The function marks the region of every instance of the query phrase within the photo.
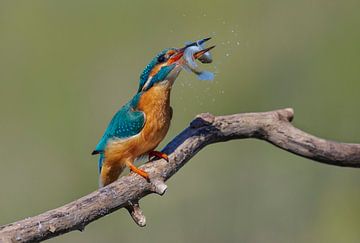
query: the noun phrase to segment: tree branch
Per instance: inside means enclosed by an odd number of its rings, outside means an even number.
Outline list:
[[[57,236],[73,230],[83,230],[86,225],[95,220],[121,208],[125,207],[139,226],[145,226],[146,221],[138,203],[141,198],[151,193],[164,194],[167,188],[164,182],[177,172],[188,161],[199,151],[208,144],[236,139],[255,138],[267,141],[280,148],[303,157],[320,162],[338,166],[355,167],[360,167],[360,144],[339,143],[318,138],[293,127],[290,123],[293,117],[293,111],[291,108],[261,113],[248,113],[225,116],[214,116],[208,113],[199,115],[191,122],[190,126],[183,131],[166,146],[163,151],[169,155],[169,162],[162,160],[154,160],[140,167],[149,173],[151,180],[150,184],[141,177],[132,173],[130,175],[121,177],[118,181],[96,191],[77,200],[56,209],[51,210],[42,214],[0,227],[0,242],[31,242],[43,240]]]

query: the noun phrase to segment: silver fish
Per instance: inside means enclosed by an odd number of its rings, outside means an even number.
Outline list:
[[[186,42],[185,45],[190,46],[188,47],[195,46],[199,48],[198,51],[205,49],[205,42],[211,39],[210,37],[208,38],[202,39],[195,42]],[[211,63],[213,61],[212,56],[210,52],[206,52],[206,53],[202,55],[202,56],[198,58],[199,61],[203,63]]]
[[[189,43],[185,43],[187,46],[184,52],[184,58],[185,62],[183,66],[184,69],[190,72],[192,72],[196,74],[199,80],[212,80],[214,79],[214,75],[212,72],[208,71],[202,71],[198,69],[198,65],[195,60],[194,54],[200,51],[205,49],[204,42],[208,40],[211,38],[207,38],[205,39],[199,40],[195,42]],[[205,63],[211,63],[212,61],[212,57],[209,51],[200,56],[198,59],[200,62]]]

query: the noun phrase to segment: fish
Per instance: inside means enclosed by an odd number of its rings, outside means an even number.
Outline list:
[[[205,41],[209,40],[209,38],[204,39],[194,42],[187,42],[184,44],[188,46],[185,49],[183,58],[185,62],[184,61],[183,67],[186,71],[191,72],[196,74],[199,80],[213,80],[214,78],[214,73],[204,70],[203,71],[199,69],[195,59],[194,56],[195,53],[205,49],[205,44],[204,46]],[[210,52],[207,52],[197,59],[202,63],[210,63],[213,61],[212,56]]]

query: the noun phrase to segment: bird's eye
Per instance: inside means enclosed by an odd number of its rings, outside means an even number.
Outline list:
[[[158,57],[158,62],[161,63],[165,61],[166,61],[166,59],[165,54],[162,55]]]

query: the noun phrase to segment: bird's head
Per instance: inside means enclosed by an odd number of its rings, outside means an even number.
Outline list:
[[[211,38],[208,38],[192,43],[187,44],[184,48],[171,48],[165,49],[156,55],[151,61],[145,68],[140,76],[138,92],[145,91],[156,85],[163,84],[168,84],[172,85],[179,74],[181,70],[184,63],[183,57],[185,49],[190,46],[195,45],[201,42],[201,44],[210,39]],[[194,56],[195,60],[214,47],[210,47],[195,53]]]

